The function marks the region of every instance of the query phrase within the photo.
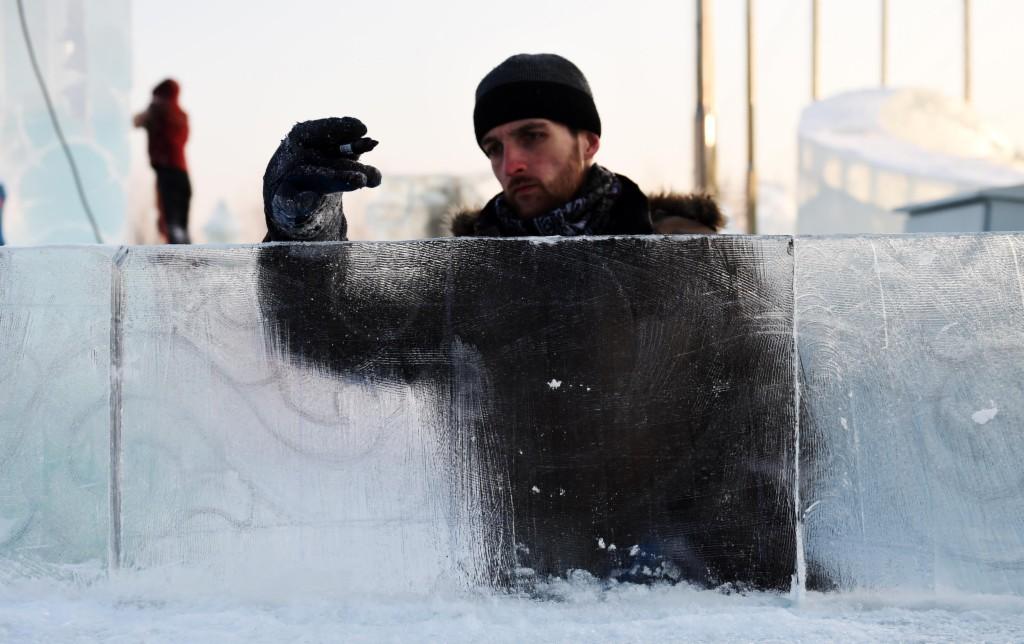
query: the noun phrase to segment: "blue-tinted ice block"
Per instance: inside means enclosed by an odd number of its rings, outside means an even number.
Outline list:
[[[110,453],[110,377],[111,261],[114,248],[85,248],[0,249],[0,579],[42,576],[90,577],[102,571],[107,565],[110,518],[109,472]]]

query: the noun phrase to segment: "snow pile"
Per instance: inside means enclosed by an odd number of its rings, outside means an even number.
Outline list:
[[[987,128],[968,105],[919,88],[894,90],[868,90],[846,93],[809,105],[802,114],[799,129],[798,233],[805,234],[864,233],[902,233],[906,216],[889,212],[908,203],[937,199],[968,190],[1001,185],[1024,183],[1024,164],[1020,155],[1003,137]]]
[[[1018,641],[1024,638],[1024,598],[975,595],[941,597],[808,594],[799,604],[786,595],[705,590],[684,586],[603,585],[586,576],[542,587],[540,597],[463,593],[421,598],[346,594],[342,588],[322,597],[270,603],[204,596],[201,587],[188,592],[154,588],[147,594],[112,582],[80,592],[40,587],[0,590],[0,637],[3,641],[40,642],[144,641],[148,642],[415,641],[471,642],[570,641],[607,642],[636,641]]]

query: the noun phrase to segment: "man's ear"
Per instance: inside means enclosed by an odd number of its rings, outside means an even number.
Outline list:
[[[600,147],[600,137],[596,134],[592,132],[581,130],[579,134],[580,134],[582,144],[583,159],[587,162],[591,161],[598,151]]]

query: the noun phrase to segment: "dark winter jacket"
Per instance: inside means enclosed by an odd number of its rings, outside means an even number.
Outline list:
[[[607,228],[596,233],[602,235],[622,235],[653,234],[652,220],[670,216],[677,216],[691,219],[717,231],[724,225],[724,219],[717,205],[711,197],[695,194],[663,193],[646,196],[634,182],[622,175],[617,175],[623,186],[623,191],[616,203]],[[501,237],[493,213],[496,196],[478,211],[465,211],[455,214],[452,219],[451,232],[456,237]]]
[[[152,167],[175,168],[187,172],[184,148],[189,136],[189,127],[187,115],[178,104],[179,86],[174,80],[168,80],[155,87],[153,94],[154,99],[143,114],[140,125],[146,129],[148,134],[148,151]]]
[[[616,200],[606,228],[594,233],[601,235],[653,234],[647,199],[635,183],[623,175],[616,175],[621,182],[622,192]],[[459,213],[453,218],[452,233],[456,236],[501,237],[494,212],[496,195],[480,211]]]

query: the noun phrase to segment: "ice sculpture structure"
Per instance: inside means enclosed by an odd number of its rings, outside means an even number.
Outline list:
[[[36,55],[60,124],[79,171],[84,191],[105,243],[124,242],[130,153],[131,114],[128,102],[131,85],[130,0],[112,0],[96,3],[79,0],[48,0],[44,2],[24,2],[26,20]],[[0,8],[0,180],[7,187],[8,201],[4,216],[4,235],[8,244],[23,245],[95,242],[93,230],[78,197],[69,165],[54,129],[41,90],[34,75],[15,2],[6,2]]]
[[[276,244],[225,248],[86,247],[0,249],[0,581],[44,576],[87,580],[109,572],[190,571],[229,589],[260,581],[307,588],[325,584],[386,592],[426,592],[441,585],[519,587],[540,576],[579,569],[623,579],[664,578],[785,590],[798,570],[810,589],[892,588],[1024,594],[1024,402],[1018,393],[1024,362],[1024,235],[1002,235],[834,238],[717,236],[520,240],[462,239],[399,243]]]
[[[910,204],[930,201],[975,189],[1024,183],[1024,166],[1020,153],[1002,137],[987,127],[969,106],[928,90],[908,89],[867,89],[846,93],[810,104],[802,113],[799,127],[798,194],[797,233],[802,234],[857,234],[906,232],[907,214],[893,210]],[[971,232],[953,227],[942,232]]]

